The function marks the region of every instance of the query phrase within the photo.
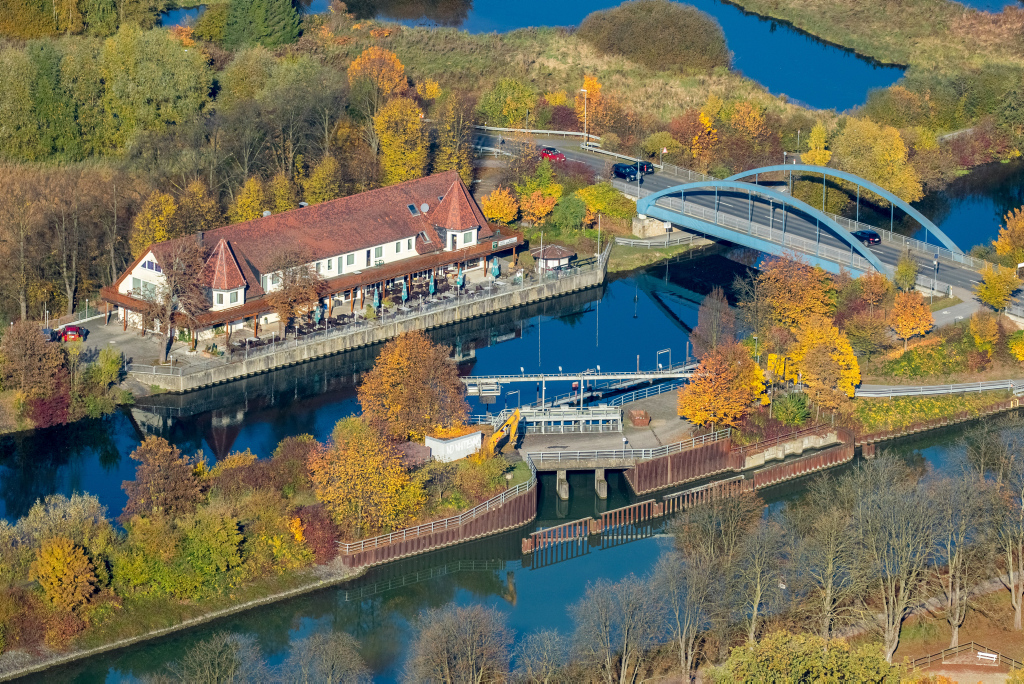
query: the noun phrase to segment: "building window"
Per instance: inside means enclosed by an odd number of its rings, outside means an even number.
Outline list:
[[[133,277],[132,282],[132,289],[135,293],[141,291],[142,287],[142,282],[138,277]]]
[[[374,251],[374,257],[377,258],[381,258],[383,254],[383,248],[382,246],[380,247],[376,247]]]
[[[318,274],[321,272],[321,262],[317,262],[316,264],[316,268],[315,269]]]
[[[401,251],[401,242],[399,241],[395,243],[395,250],[396,254],[400,253]]]
[[[143,268],[154,271],[160,273],[163,271],[156,262],[151,260],[147,260],[142,264]]]
[[[469,244],[473,242],[473,238],[474,234],[472,230],[467,232],[463,233],[463,240],[464,244]]]
[[[352,254],[348,254],[346,257],[346,264],[352,266],[350,265],[354,265],[355,261],[355,256],[353,252]]]
[[[224,303],[223,298],[223,294],[218,292],[216,296],[217,302],[215,302],[219,305],[221,305]]]
[[[332,270],[332,259],[328,259],[327,262],[327,269],[328,271]]]
[[[407,240],[407,249],[412,250],[413,246],[413,241],[411,238]]]
[[[272,285],[276,285],[280,284],[281,280],[281,277],[279,273],[274,273],[271,278]]]
[[[232,291],[229,296],[229,301],[232,305],[238,302],[238,291]]]

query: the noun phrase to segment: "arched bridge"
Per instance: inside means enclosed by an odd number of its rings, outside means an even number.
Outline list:
[[[872,271],[891,273],[904,248],[885,241],[867,248],[850,231],[870,227],[835,216],[795,198],[783,188],[768,187],[757,182],[762,173],[797,170],[806,173],[820,173],[854,183],[858,189],[862,187],[886,199],[914,218],[949,251],[958,255],[963,253],[938,227],[902,200],[874,184],[842,171],[807,165],[779,165],[750,170],[724,180],[710,179],[662,188],[639,198],[637,212],[695,232],[767,253],[779,255],[797,253],[812,263],[833,272],[845,269],[857,274]],[[976,272],[943,264],[944,281],[963,287],[977,277]],[[920,263],[920,272],[932,275],[933,261],[924,250],[914,256]],[[665,177],[658,178],[651,176],[650,180],[664,185]],[[753,183],[740,179],[754,177]]]

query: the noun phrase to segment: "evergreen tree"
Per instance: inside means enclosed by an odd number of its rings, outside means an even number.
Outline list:
[[[234,49],[239,47],[256,44],[271,47],[294,42],[299,36],[299,16],[291,0],[233,0],[230,4],[224,36],[225,47]]]

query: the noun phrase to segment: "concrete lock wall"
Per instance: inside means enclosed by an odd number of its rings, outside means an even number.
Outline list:
[[[468,435],[447,440],[439,439],[427,436],[425,440],[425,445],[430,448],[431,456],[433,460],[445,462],[455,461],[480,451],[482,444],[483,432],[475,432]]]
[[[382,342],[409,331],[435,328],[544,300],[600,285],[604,279],[604,269],[596,268],[591,271],[507,292],[482,300],[470,301],[460,306],[427,313],[392,323],[386,322],[380,325],[288,348],[253,359],[231,363],[180,376],[131,372],[132,377],[144,384],[157,386],[172,392],[184,392],[270,371],[274,369],[299,364],[306,361]]]
[[[744,460],[743,468],[747,469],[763,465],[766,461],[775,460],[782,460],[789,455],[798,455],[808,450],[817,449],[842,443],[842,439],[837,431],[833,430],[820,435],[811,434],[802,436],[790,441],[772,446],[759,453],[749,455]]]

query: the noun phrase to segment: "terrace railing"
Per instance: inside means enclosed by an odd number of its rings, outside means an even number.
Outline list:
[[[576,451],[530,452],[526,456],[531,462],[575,462],[597,460],[609,460],[634,462],[673,454],[681,451],[721,440],[729,437],[732,429],[725,429],[679,442],[650,449],[637,449]]]

